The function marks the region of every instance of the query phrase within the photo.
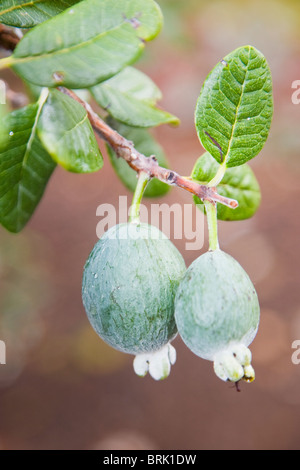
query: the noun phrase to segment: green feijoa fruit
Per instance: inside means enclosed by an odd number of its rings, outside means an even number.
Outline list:
[[[170,372],[170,364],[175,362],[175,350],[169,343],[177,334],[177,330],[174,315],[174,300],[179,283],[186,270],[184,260],[177,249],[164,234],[155,227],[145,224],[128,223],[115,226],[109,229],[95,245],[84,267],[82,291],[83,302],[87,315],[92,326],[101,338],[111,346],[123,352],[136,355],[134,369],[138,375],[145,375],[148,370],[155,379],[165,378]]]
[[[258,328],[260,312],[259,303],[255,289],[248,275],[236,260],[219,249],[208,252],[197,258],[188,269],[178,288],[175,301],[175,318],[179,333],[185,343],[194,353],[202,358],[213,361],[216,374],[222,379],[236,382],[243,378],[251,382],[254,378],[254,371],[251,365],[251,353],[247,347],[253,341]]]

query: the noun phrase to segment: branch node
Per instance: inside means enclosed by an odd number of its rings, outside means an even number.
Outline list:
[[[77,96],[73,91],[62,86],[57,89],[66,94],[81,104],[85,109],[92,126],[99,136],[108,143],[115,152],[117,156],[123,158],[128,164],[132,168],[137,172],[143,171],[149,175],[149,178],[155,178],[170,185],[174,185],[196,195],[201,199],[214,203],[218,202],[232,208],[238,207],[237,201],[231,199],[218,194],[215,189],[198,183],[190,179],[185,178],[175,172],[159,166],[157,159],[153,155],[149,158],[137,151],[132,143],[122,136],[99,117],[97,113],[92,109],[90,105]]]
[[[175,175],[174,172],[170,171],[169,172],[169,173],[167,177],[167,181],[173,184],[174,184]]]

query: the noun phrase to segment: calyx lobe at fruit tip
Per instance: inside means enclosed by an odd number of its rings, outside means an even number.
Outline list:
[[[148,353],[142,354],[137,355],[134,360],[133,365],[135,373],[143,378],[148,372],[155,380],[161,380],[169,376],[171,368],[171,365],[174,365],[176,361],[176,350],[169,342],[160,349],[160,350]]]
[[[214,370],[216,374],[221,380],[226,381],[237,382],[242,379],[248,382],[252,382],[255,378],[255,373],[251,363],[252,356],[250,351],[245,345],[241,344],[237,344],[232,346],[227,349],[220,352],[216,354],[214,361]]]

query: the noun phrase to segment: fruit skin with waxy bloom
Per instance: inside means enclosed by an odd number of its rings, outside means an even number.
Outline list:
[[[251,365],[251,354],[248,347],[255,337],[258,328],[260,312],[259,303],[255,289],[248,275],[236,260],[229,255],[217,248],[200,256],[191,264],[179,286],[175,301],[175,318],[179,333],[185,343],[194,353],[202,358],[213,361],[216,374],[223,380],[229,380],[235,382],[243,378],[248,381],[254,380],[254,371]]]
[[[170,371],[170,364],[175,362],[173,347],[167,344],[178,334],[174,316],[174,300],[179,283],[185,273],[186,268],[183,258],[175,246],[170,242],[166,236],[155,227],[145,224],[126,223],[115,226],[107,231],[94,247],[85,264],[82,287],[82,293],[83,303],[88,317],[91,324],[100,337],[111,346],[123,352],[136,355],[135,368],[138,375],[145,375],[149,369],[151,375],[158,379],[166,377]],[[151,356],[153,352],[155,364],[151,366]],[[161,355],[156,353],[162,349]]]

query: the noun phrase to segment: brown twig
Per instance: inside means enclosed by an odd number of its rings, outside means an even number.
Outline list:
[[[149,158],[137,151],[134,147],[133,143],[126,139],[113,129],[96,114],[89,104],[78,97],[76,93],[64,87],[57,87],[60,91],[77,101],[86,109],[88,117],[96,133],[109,144],[115,152],[117,156],[123,158],[136,172],[147,172],[150,178],[156,178],[161,181],[170,185],[174,185],[188,191],[197,196],[202,200],[206,200],[212,202],[218,202],[231,208],[235,208],[239,205],[236,200],[221,196],[216,192],[216,188],[200,184],[190,179],[185,178],[172,170],[166,169],[160,166],[154,156]]]
[[[0,24],[0,48],[2,48],[9,51],[13,51],[17,45],[20,39],[18,35],[10,28],[2,24]]]
[[[29,101],[28,97],[22,92],[17,92],[11,89],[9,85],[6,81],[3,81],[5,85],[6,94],[6,98],[10,105],[13,109],[17,109],[25,106],[28,105]]]
[[[206,200],[214,203],[218,202],[231,208],[235,208],[239,205],[236,200],[221,196],[216,192],[216,188],[200,184],[188,178],[183,177],[177,173],[159,166],[155,156],[149,158],[137,151],[134,147],[133,143],[127,140],[116,131],[106,124],[93,110],[90,105],[81,99],[72,91],[64,87],[57,87],[60,91],[69,96],[78,102],[86,109],[88,117],[96,133],[109,144],[115,152],[117,156],[123,158],[134,170],[138,172],[142,171],[147,172],[150,178],[155,178],[170,185],[174,185],[183,189],[197,196],[202,200]],[[3,25],[0,25],[0,46],[9,50],[14,50],[20,39],[11,29]]]

